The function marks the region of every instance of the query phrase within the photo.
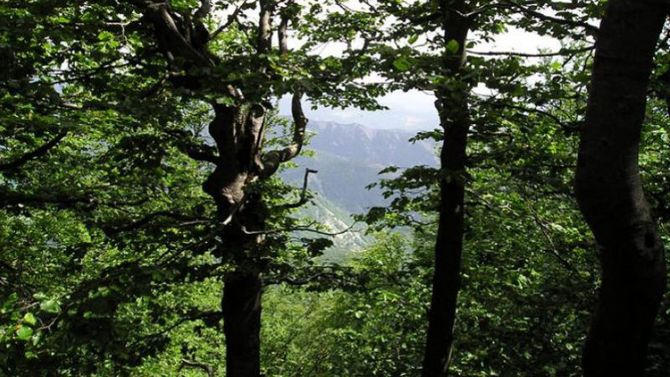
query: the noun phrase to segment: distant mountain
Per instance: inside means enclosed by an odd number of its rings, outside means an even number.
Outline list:
[[[416,165],[436,165],[438,161],[434,151],[434,144],[426,141],[412,143],[408,141],[414,134],[405,130],[372,129],[359,124],[343,124],[331,122],[309,122],[309,131],[312,136],[306,149],[314,151],[314,157],[300,157],[295,162],[301,167],[310,168],[320,171],[310,178],[310,189],[320,194],[335,204],[352,213],[364,212],[370,207],[385,204],[380,192],[378,189],[366,190],[366,186],[380,179],[378,172],[388,166],[410,167]],[[287,180],[297,182],[302,178],[303,169],[294,169],[284,174]]]
[[[331,122],[309,122],[309,132],[314,134],[308,147],[318,152],[327,153],[334,155],[346,160],[369,166],[382,168],[391,165],[406,167],[423,164],[428,165],[433,165],[437,162],[433,144],[425,141],[414,143],[407,141],[414,136],[413,132],[396,129],[372,129],[359,124],[343,124]]]
[[[426,165],[435,166],[438,162],[435,152],[435,144],[425,141],[414,143],[408,141],[414,134],[405,130],[371,129],[359,124],[343,124],[331,122],[309,122],[311,138],[307,149],[313,152],[312,157],[301,157],[295,160],[299,168],[287,170],[282,173],[284,179],[296,185],[301,185],[305,168],[318,170],[318,174],[310,175],[309,188],[315,195],[314,204],[302,208],[303,214],[311,217],[323,224],[329,225],[333,231],[343,230],[353,223],[352,214],[363,213],[370,207],[384,205],[385,201],[379,189],[375,188],[368,190],[366,186],[379,180],[379,171],[388,166],[410,167],[417,165]],[[370,240],[359,232],[349,232],[334,238],[335,246],[326,253],[326,258],[332,261],[342,261],[348,252],[362,249]]]

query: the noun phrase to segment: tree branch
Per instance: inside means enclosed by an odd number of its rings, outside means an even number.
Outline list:
[[[576,132],[581,128],[577,125],[566,123],[557,116],[545,110],[537,108],[531,108],[518,105],[511,104],[499,102],[492,102],[488,104],[494,107],[504,108],[508,108],[520,111],[526,113],[535,113],[551,119],[565,131],[572,132]]]
[[[274,5],[271,0],[260,0],[260,14],[258,24],[257,49],[259,54],[264,54],[270,52],[272,45],[272,32],[271,28],[272,16]]]
[[[278,41],[280,53],[285,56],[288,52],[288,29],[289,17],[287,14],[283,14],[278,28]]]
[[[318,171],[306,167],[305,171],[302,189],[299,201],[293,203],[280,206],[280,208],[290,209],[293,208],[297,208],[305,204],[309,199],[308,194],[307,196],[308,178],[310,173],[318,173]]]
[[[313,233],[326,236],[333,237],[347,233],[351,231],[358,222],[357,220],[348,227],[340,231],[334,232],[327,232],[312,228],[310,225],[306,226],[300,226],[285,228],[272,229],[268,230],[251,231],[247,230],[242,224],[241,229],[244,234],[251,235],[264,235],[271,234],[284,233],[298,231]]]
[[[215,164],[219,163],[220,158],[216,153],[216,148],[208,145],[194,142],[190,140],[194,136],[185,130],[168,130],[167,133],[175,138],[176,145],[177,149],[184,153],[194,160],[208,162]]]
[[[246,6],[247,2],[246,1],[239,6],[236,7],[236,8],[228,17],[226,22],[217,28],[211,35],[211,39],[215,39],[217,36],[234,23],[238,21],[237,17],[238,17],[242,9]]]
[[[4,188],[0,188],[0,206],[20,205],[19,206],[27,204],[41,206],[49,204],[59,205],[66,208],[74,207],[76,205],[80,204],[88,206],[93,206],[96,204],[94,199],[90,196],[73,193],[56,193],[48,192],[34,194],[32,193],[25,193],[13,191],[9,191]]]
[[[571,55],[591,51],[595,49],[595,45],[582,48],[574,49],[562,49],[558,51],[554,52],[542,53],[525,53],[509,51],[479,51],[467,50],[467,53],[471,55],[488,56],[499,56],[503,55],[507,56],[528,57],[549,57]]]
[[[194,19],[199,20],[200,20],[206,17],[211,12],[212,8],[213,5],[212,0],[201,0],[201,5],[195,13],[194,15]]]
[[[501,3],[512,8],[515,8],[525,14],[533,17],[543,21],[547,21],[567,26],[583,28],[591,34],[595,34],[598,32],[599,28],[593,25],[584,22],[573,20],[566,19],[558,17],[551,16],[531,9],[521,4],[512,1],[504,0]]]
[[[185,359],[182,359],[182,363],[179,369],[180,370],[187,367],[190,368],[202,369],[203,370],[207,373],[208,377],[214,377],[215,375],[213,367],[209,364],[194,361]]]
[[[15,169],[23,165],[29,161],[38,158],[47,154],[49,150],[56,146],[67,135],[67,131],[63,131],[59,133],[51,140],[32,151],[21,156],[13,161],[5,162],[0,162],[0,171],[5,170],[10,170]]]
[[[263,167],[260,173],[260,178],[268,178],[274,174],[282,163],[290,160],[298,155],[302,149],[304,143],[306,127],[308,120],[304,114],[301,103],[302,91],[296,90],[293,95],[292,102],[292,113],[294,125],[293,143],[284,149],[270,151],[262,156]]]
[[[105,232],[109,235],[114,235],[125,232],[132,231],[136,229],[140,228],[150,223],[156,219],[161,217],[165,217],[175,219],[181,221],[185,221],[202,220],[202,218],[199,218],[172,211],[158,211],[153,213],[148,214],[141,218],[131,222],[124,225],[113,227],[108,228]]]
[[[188,39],[180,32],[170,11],[168,3],[154,3],[150,1],[142,0],[130,0],[130,2],[140,8],[147,17],[153,23],[155,30],[155,36],[160,46],[164,49],[168,59],[172,60],[176,56],[180,56],[202,67],[210,67],[214,66],[214,62],[210,59],[210,55],[205,48],[198,51]]]

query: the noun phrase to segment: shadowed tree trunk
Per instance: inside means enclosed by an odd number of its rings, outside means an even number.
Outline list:
[[[258,273],[250,271],[233,273],[226,277],[224,284],[224,294],[222,302],[224,321],[224,331],[226,338],[226,364],[227,376],[260,376],[260,340],[261,318],[261,302],[262,282]]]
[[[462,58],[470,22],[462,13],[466,13],[465,1],[448,2],[444,0],[441,4],[445,42],[456,41],[459,47],[458,52],[447,52],[444,63],[445,73],[449,82],[435,91],[437,99],[435,104],[444,133],[444,140],[441,155],[441,166],[439,222],[435,247],[435,265],[429,321],[422,373],[422,377],[447,377],[454,337],[453,330],[456,314],[457,298],[460,285],[460,270],[464,230],[463,226],[467,136],[470,125],[468,106],[468,84],[458,77],[462,66]]]
[[[598,305],[593,316],[583,355],[584,375],[588,377],[643,376],[648,341],[666,284],[666,269],[664,263],[664,250],[649,206],[643,192],[639,171],[638,156],[642,125],[644,118],[648,85],[656,44],[666,17],[667,7],[656,1],[610,0],[602,22],[598,38],[585,126],[582,130],[576,179],[576,194],[581,210],[597,241],[602,268],[602,279]]]

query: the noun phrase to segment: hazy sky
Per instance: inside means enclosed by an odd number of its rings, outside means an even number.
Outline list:
[[[432,129],[438,126],[437,114],[433,106],[434,98],[431,94],[418,91],[402,92],[398,91],[381,98],[380,102],[389,108],[389,110],[373,112],[363,111],[354,108],[344,109],[319,108],[313,111],[308,104],[304,103],[305,113],[309,119],[323,121],[332,121],[340,123],[359,123],[372,128],[387,128],[396,129],[401,128],[411,130]],[[517,30],[513,30],[500,36],[495,42],[488,46],[482,45],[475,50],[482,51],[511,51],[529,53],[538,52],[539,49],[556,50],[560,49],[560,42]],[[280,114],[290,114],[290,100],[287,96],[280,101]]]

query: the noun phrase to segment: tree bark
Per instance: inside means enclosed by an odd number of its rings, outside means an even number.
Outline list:
[[[224,331],[226,339],[226,377],[260,377],[260,343],[262,282],[258,272],[234,272],[226,277],[224,284],[224,292],[222,304],[224,323]]]
[[[646,105],[646,97],[656,44],[667,14],[667,7],[656,1],[610,0],[599,31],[585,126],[582,130],[575,186],[579,206],[597,241],[602,269],[602,281],[599,294],[599,302],[593,316],[583,355],[583,368],[585,377],[626,376],[643,376],[648,342],[666,283],[666,270],[664,262],[664,249],[642,187],[638,163],[639,146]]]
[[[445,43],[455,40],[459,45],[459,53],[447,53],[444,63],[445,74],[452,79],[448,86],[442,87],[436,91],[437,100],[435,104],[439,114],[441,125],[444,130],[444,140],[441,153],[441,166],[442,172],[440,183],[441,197],[438,228],[435,249],[435,265],[429,321],[422,373],[422,377],[447,377],[454,339],[453,330],[456,317],[457,298],[460,285],[460,270],[464,230],[463,226],[467,136],[470,125],[468,106],[469,85],[457,77],[462,66],[462,59],[470,21],[461,15],[466,11],[464,1],[456,1],[455,4],[442,3],[443,21]]]

